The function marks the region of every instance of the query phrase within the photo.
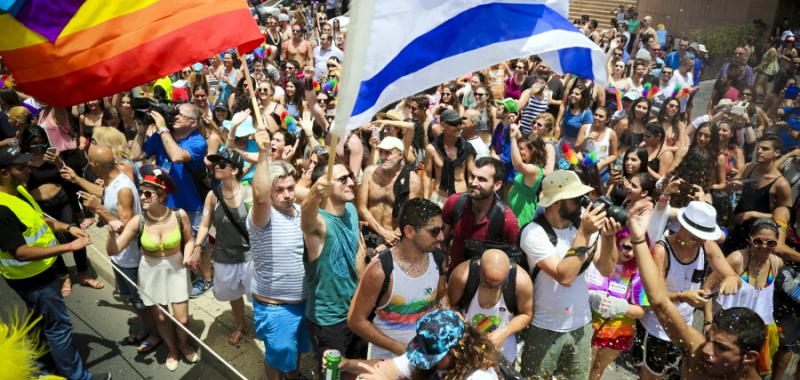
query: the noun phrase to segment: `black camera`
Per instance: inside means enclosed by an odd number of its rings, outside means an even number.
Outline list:
[[[172,126],[178,113],[177,107],[166,103],[159,102],[149,98],[134,97],[131,102],[131,106],[134,111],[134,118],[141,121],[143,125],[147,126],[156,123],[150,114],[150,111],[158,112],[165,120],[168,127]]]
[[[587,196],[585,195],[580,198],[579,203],[582,207],[587,208],[591,204],[594,209],[604,204],[607,217],[612,218],[623,226],[627,225],[628,219],[628,215],[626,209],[615,205],[611,201],[604,197],[602,197],[592,200]]]

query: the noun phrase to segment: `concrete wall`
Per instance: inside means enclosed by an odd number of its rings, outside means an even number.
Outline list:
[[[663,23],[671,34],[680,34],[689,30],[741,24],[760,19],[771,26],[775,20],[778,9],[779,0],[638,0],[638,6],[640,17],[649,15],[653,17],[655,24]]]

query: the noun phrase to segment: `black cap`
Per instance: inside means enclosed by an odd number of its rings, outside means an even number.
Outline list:
[[[222,149],[219,153],[214,155],[210,155],[207,157],[210,162],[215,163],[219,161],[223,161],[242,171],[244,164],[244,159],[239,153],[234,150],[228,149]]]
[[[17,147],[8,146],[6,147],[0,148],[0,169],[3,169],[15,164],[24,164],[28,162],[32,157],[30,153],[21,153]]]
[[[220,100],[215,103],[213,109],[215,111],[218,109],[223,109],[227,111],[228,111],[228,107],[225,101]]]
[[[440,113],[439,119],[442,123],[446,123],[452,125],[457,125],[461,123],[465,118],[460,116],[457,111],[451,109],[447,109]]]

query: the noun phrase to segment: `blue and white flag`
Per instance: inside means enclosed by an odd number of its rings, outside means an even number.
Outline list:
[[[607,77],[605,65],[607,58],[601,49],[572,25],[568,18],[569,0],[358,0],[353,2],[345,49],[345,65],[339,89],[336,118],[332,132],[342,137],[346,131],[369,122],[374,114],[390,103],[473,71],[485,68],[505,60],[537,54],[556,72],[573,74],[605,84]]]

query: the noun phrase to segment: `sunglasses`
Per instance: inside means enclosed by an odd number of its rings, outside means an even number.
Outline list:
[[[38,151],[45,150],[49,145],[45,143],[41,144],[34,144],[29,146],[29,149],[32,151]]]
[[[186,70],[188,71],[182,71],[182,74],[189,74],[192,72],[190,71]]]
[[[294,33],[299,33],[303,31],[300,29],[292,29],[293,34]]]
[[[444,231],[444,227],[440,226],[436,227],[433,227],[425,229],[427,232],[433,236],[437,236]]]
[[[633,246],[629,244],[623,244],[618,246],[618,251],[624,252],[628,252],[632,250],[633,248]]]
[[[483,97],[488,95],[485,93],[476,93],[475,96],[479,97]]]
[[[329,65],[328,63],[327,68],[332,69],[332,68],[336,68],[336,65],[330,64]]]
[[[150,199],[153,197],[158,195],[156,192],[148,190],[143,190],[141,193],[144,198],[146,199]]]
[[[354,177],[352,173],[349,173],[347,174],[334,179],[343,185],[346,185],[350,179],[354,181]]]
[[[324,42],[329,41],[329,38],[320,38],[320,41]]]
[[[753,238],[752,240],[751,238],[751,243],[756,246],[765,246],[771,248],[773,248],[777,246],[778,242],[775,240],[767,240],[759,238]]]
[[[523,70],[526,68],[523,66],[516,66],[516,69]]]
[[[219,162],[215,162],[214,165],[219,168],[224,170],[225,169],[231,166],[231,165],[227,163],[222,161],[217,161]]]
[[[747,92],[745,92],[741,94],[743,95],[741,96],[752,96],[752,93]]]

